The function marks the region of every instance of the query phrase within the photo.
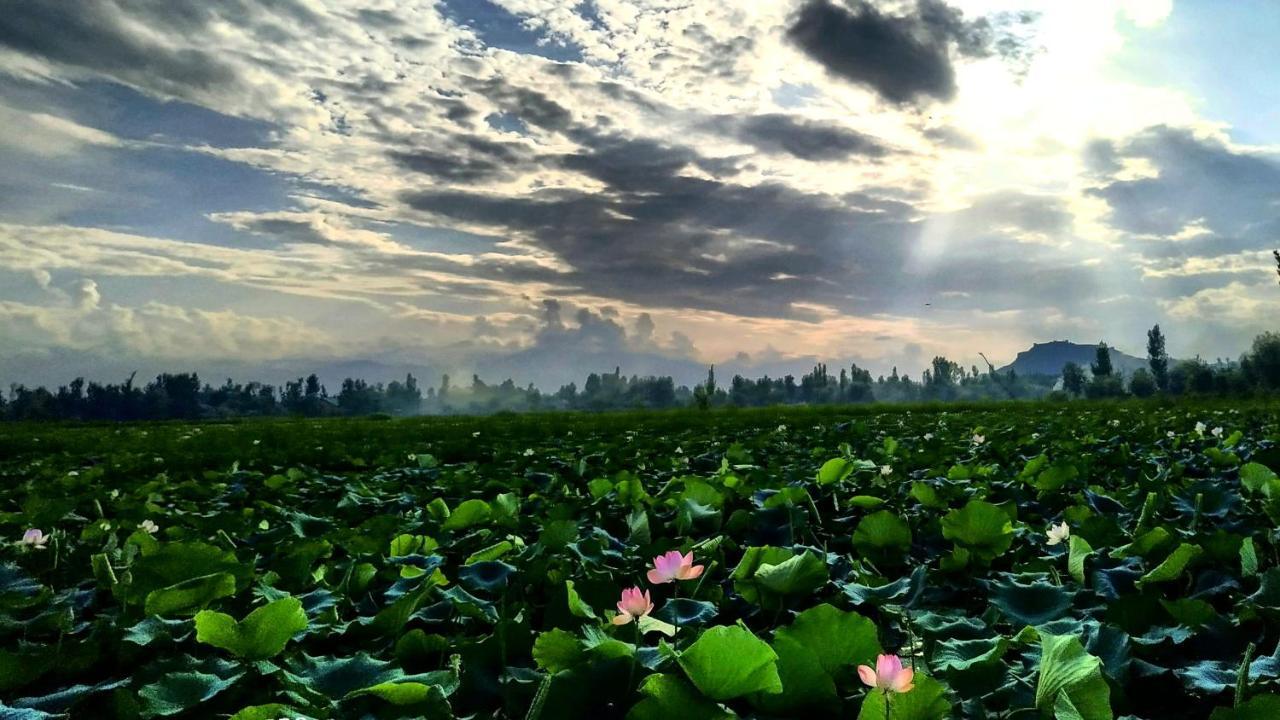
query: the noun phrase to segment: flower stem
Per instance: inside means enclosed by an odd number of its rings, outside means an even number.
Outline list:
[[[642,638],[637,618],[634,622],[635,628],[634,627],[635,641],[634,650],[626,687],[629,695],[634,693],[637,689],[634,685],[638,662],[638,653]]]

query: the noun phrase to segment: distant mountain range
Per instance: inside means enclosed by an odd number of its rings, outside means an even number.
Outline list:
[[[1014,361],[1000,369],[1001,373],[1012,369],[1019,375],[1060,375],[1065,363],[1075,362],[1088,372],[1090,365],[1095,361],[1098,344],[1081,344],[1063,340],[1058,340],[1044,343],[1036,343],[1029,349],[1018,353]],[[1113,367],[1123,375],[1131,375],[1136,369],[1149,367],[1146,359],[1130,355],[1111,347],[1110,354]]]

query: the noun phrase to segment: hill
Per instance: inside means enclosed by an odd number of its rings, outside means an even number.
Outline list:
[[[1096,357],[1097,344],[1083,344],[1062,340],[1043,343],[1035,343],[1030,349],[1020,352],[1012,363],[1000,368],[1001,373],[1012,369],[1019,375],[1059,375],[1067,362],[1075,362],[1087,370]],[[1127,376],[1137,369],[1147,367],[1147,360],[1124,353],[1112,347],[1111,356],[1113,367],[1118,371]]]

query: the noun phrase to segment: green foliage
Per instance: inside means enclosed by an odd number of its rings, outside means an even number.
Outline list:
[[[1264,403],[951,406],[945,412],[868,407],[717,410],[701,413],[89,426],[30,426],[0,439],[0,716],[126,718],[177,717],[288,718],[680,718],[885,717],[923,719],[1159,717],[1180,720],[1271,717],[1280,680],[1280,572],[1275,528],[1280,516],[1279,410]],[[917,667],[914,690],[891,696],[864,687],[856,671],[887,649]],[[697,580],[654,586],[644,578],[655,555],[688,551],[705,570]],[[651,592],[655,610],[632,625],[611,624],[620,591],[635,584]],[[29,526],[52,535],[45,550],[16,543]],[[963,392],[971,380],[956,373],[932,383],[938,392]],[[1049,546],[1044,530],[1065,520],[1070,541]],[[1252,642],[1263,650],[1241,673],[1243,646]]]
[[[268,659],[280,653],[293,635],[306,629],[308,621],[300,600],[292,597],[285,597],[269,603],[249,613],[243,620],[237,621],[230,615],[208,610],[197,613],[194,620],[197,641],[223,649],[237,657],[254,660]]]
[[[1110,689],[1102,674],[1102,662],[1095,656],[1088,654],[1077,637],[1062,635],[1042,634],[1040,665],[1036,687],[1035,704],[1042,712],[1052,712],[1059,718],[1076,720],[1111,720]]]
[[[960,509],[949,512],[942,518],[941,523],[943,537],[954,542],[969,552],[974,559],[987,563],[1008,550],[1013,543],[1013,528],[1009,516],[1003,509],[986,501],[972,500]]]
[[[777,668],[777,655],[771,647],[742,626],[717,626],[704,631],[693,644],[678,656],[679,664],[695,687],[710,699],[722,701],[757,693],[782,693],[782,687]]]

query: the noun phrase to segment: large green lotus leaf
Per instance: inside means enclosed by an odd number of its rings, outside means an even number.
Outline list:
[[[752,697],[752,703],[767,714],[784,716],[794,714],[803,709],[829,709],[838,703],[839,698],[835,681],[822,665],[814,651],[797,640],[785,635],[778,635],[771,645],[778,657],[778,672],[782,685],[782,692],[778,694],[759,693]]]
[[[239,587],[252,574],[252,568],[237,561],[234,552],[199,542],[173,542],[169,543],[157,543],[148,551],[144,546],[143,554],[130,567],[131,580],[126,587],[126,600],[132,603],[143,603],[150,592],[176,585],[192,579],[223,573],[231,574]]]
[[[962,615],[957,611],[948,611],[948,614],[927,611],[917,614],[912,618],[914,627],[925,634],[945,638],[968,639],[980,639],[990,635],[990,628],[980,619]]]
[[[0,609],[6,609],[11,610],[34,606],[45,600],[49,593],[48,589],[32,578],[16,565],[6,563],[0,565]]]
[[[701,626],[715,618],[719,611],[714,603],[684,598],[673,598],[652,614],[658,619],[678,627]]]
[[[122,640],[144,647],[160,640],[183,640],[191,632],[191,623],[185,619],[165,619],[154,616],[150,616],[125,630]]]
[[[229,720],[285,720],[313,720],[310,716],[306,715],[287,705],[274,703],[270,704],[246,707],[230,717]]]
[[[941,524],[944,537],[961,545],[988,561],[1008,550],[1012,544],[1013,538],[1012,523],[1008,514],[999,506],[980,500],[971,500],[964,508],[953,510],[942,518]]]
[[[1145,585],[1171,581],[1177,579],[1191,562],[1202,554],[1203,550],[1199,545],[1183,543],[1170,554],[1164,561],[1140,578],[1135,584],[1139,589]]]
[[[236,577],[229,573],[216,573],[209,575],[193,578],[168,587],[155,590],[146,596],[144,607],[147,614],[160,616],[178,613],[188,614],[192,611],[202,608],[217,599],[234,595],[236,591]]]
[[[26,708],[13,708],[0,701],[0,720],[55,720],[61,716],[34,709]]]
[[[1026,625],[1040,625],[1061,618],[1072,605],[1075,595],[1062,586],[1051,583],[1042,574],[1007,576],[1004,580],[989,582],[990,602],[1015,624]]]
[[[138,695],[148,713],[153,716],[164,716],[175,715],[204,703],[231,687],[242,675],[238,674],[225,678],[202,672],[178,672],[168,674],[157,682],[143,687],[138,691]]]
[[[1145,558],[1172,540],[1172,534],[1163,527],[1156,527],[1137,536],[1131,543],[1118,547],[1109,554],[1114,558],[1120,558],[1136,556]]]
[[[389,662],[374,659],[362,652],[347,658],[312,657],[304,653],[301,657],[288,660],[285,665],[292,678],[309,688],[333,700],[340,699],[356,691],[403,677],[404,673]]]
[[[628,712],[626,720],[731,720],[738,717],[702,695],[682,678],[667,674],[651,674],[646,679],[639,689],[646,697]]]
[[[776,564],[763,564],[758,568],[753,577],[760,586],[779,595],[806,595],[823,586],[828,580],[828,569],[823,559],[815,553],[807,551]]]
[[[514,544],[508,540],[503,540],[480,549],[468,556],[464,562],[467,566],[495,561],[516,549]]]
[[[555,673],[572,667],[584,660],[585,654],[581,640],[576,636],[562,629],[553,629],[539,634],[533,645],[532,656],[539,668],[551,673]]]
[[[13,651],[0,649],[0,691],[9,691],[30,684],[54,667],[56,656],[56,648],[49,646],[27,646]]]
[[[1079,720],[1111,720],[1113,716],[1110,707],[1110,689],[1102,675],[1102,663],[1100,659],[1087,653],[1077,636],[1041,633],[1041,653],[1035,700],[1036,707],[1043,713],[1049,713],[1060,707],[1069,707]],[[1059,696],[1065,694],[1069,700],[1060,704]]]
[[[1280,695],[1266,694],[1253,697],[1236,708],[1217,708],[1213,712],[1209,720],[1274,720],[1280,717]]]
[[[1072,578],[1081,585],[1085,584],[1084,572],[1086,559],[1093,553],[1093,548],[1086,540],[1073,534],[1069,539],[1068,571]]]
[[[416,535],[410,534],[401,534],[391,541],[388,553],[391,557],[413,555],[431,555],[439,546],[438,542],[428,535],[420,534]]]
[[[842,611],[828,604],[822,604],[799,613],[790,626],[777,630],[776,637],[790,639],[811,650],[825,672],[835,678],[842,668],[864,664],[873,664],[877,655],[882,652],[875,624],[858,613]]]
[[[77,684],[43,696],[21,698],[13,701],[13,706],[18,709],[29,710],[35,710],[53,713],[65,713],[86,698],[96,694],[117,689],[127,685],[130,680],[126,678],[118,680],[101,682],[93,685]],[[4,714],[0,711],[0,720],[4,719]]]
[[[858,720],[942,720],[952,717],[952,703],[946,698],[947,690],[945,686],[933,678],[916,672],[913,680],[914,686],[910,692],[899,694],[891,693],[887,695],[883,692],[872,689],[868,690],[858,715]],[[889,706],[886,714],[886,702]]]
[[[1252,537],[1245,537],[1242,541],[1239,551],[1240,563],[1242,576],[1249,577],[1257,575],[1259,571],[1259,563],[1254,540]]]
[[[197,614],[194,619],[197,641],[223,649],[240,658],[254,660],[264,660],[273,657],[282,651],[293,635],[307,628],[308,620],[299,598],[287,597],[269,603],[250,612],[243,620],[237,621],[231,616],[223,613],[205,610]]]
[[[735,583],[735,589],[747,602],[759,603],[761,599],[760,589],[754,575],[764,565],[778,565],[796,556],[791,549],[769,546],[755,546],[746,548],[741,559],[731,575]]]
[[[1078,477],[1079,472],[1075,464],[1065,463],[1059,463],[1051,466],[1040,472],[1031,484],[1042,492],[1052,492],[1057,491],[1070,482]]]
[[[420,705],[426,704],[432,709],[416,711],[417,715],[432,718],[452,717],[447,701],[447,695],[440,685],[411,681],[383,683],[355,691],[346,697],[373,696],[397,706]]]
[[[931,662],[931,667],[940,672],[970,670],[973,666],[999,661],[1009,649],[1009,641],[1005,638],[1001,638],[962,640],[942,640],[937,643]]]
[[[1256,493],[1260,492],[1268,496],[1272,495],[1272,489],[1277,486],[1274,482],[1278,480],[1276,473],[1266,466],[1252,461],[1242,466],[1239,471],[1239,478],[1242,485],[1251,492]]]
[[[499,618],[498,611],[492,602],[487,601],[470,594],[460,587],[454,586],[440,592],[440,596],[445,600],[451,603],[456,611],[465,616],[486,621],[492,623],[497,623]],[[400,628],[404,625],[403,621],[399,621]]]
[[[1221,660],[1217,661],[1203,661],[1191,663],[1184,667],[1175,669],[1175,673],[1189,689],[1207,695],[1215,695],[1234,687],[1238,679],[1240,660]],[[1249,668],[1249,681],[1253,683],[1280,678],[1280,645],[1272,655],[1253,658]]]
[[[594,619],[597,617],[594,609],[584,602],[577,591],[573,580],[566,580],[565,584],[568,610],[573,616],[588,619]]]
[[[781,693],[782,687],[777,668],[777,655],[769,645],[755,636],[744,625],[713,627],[703,632],[695,642],[679,656],[678,662],[694,685],[705,695],[714,700],[723,701],[759,692],[768,693]]]
[[[877,605],[889,604],[913,607],[923,591],[928,569],[923,565],[919,565],[910,575],[883,585],[873,586],[851,583],[842,584],[841,589],[854,605],[872,604]]]
[[[820,468],[817,474],[817,482],[821,485],[829,485],[842,481],[854,472],[858,468],[853,462],[844,458],[834,458],[825,462]]]
[[[853,532],[853,545],[862,553],[876,558],[901,556],[910,550],[912,542],[912,532],[906,522],[891,511],[883,510],[864,517]]]
[[[516,567],[500,561],[488,561],[472,562],[468,564],[458,570],[458,581],[471,591],[476,592],[498,593],[504,588],[512,577],[517,575],[518,571]],[[507,546],[511,544],[504,541]]]
[[[1271,568],[1261,574],[1261,579],[1259,589],[1247,597],[1248,601],[1260,608],[1275,609],[1280,609],[1280,568]]]
[[[461,530],[488,522],[492,514],[492,509],[488,502],[477,499],[470,499],[463,502],[456,508],[452,512],[442,526],[446,530]]]

